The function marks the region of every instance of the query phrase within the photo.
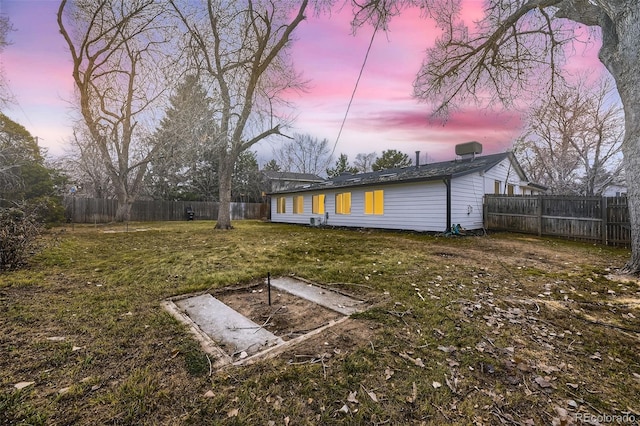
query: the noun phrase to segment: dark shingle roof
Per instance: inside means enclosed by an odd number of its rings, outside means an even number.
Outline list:
[[[476,172],[489,170],[506,158],[510,157],[514,160],[518,172],[522,178],[527,179],[510,152],[501,153],[460,160],[455,160],[400,168],[388,169],[375,172],[352,174],[346,173],[320,183],[306,185],[300,188],[283,190],[276,193],[286,193],[317,190],[327,188],[351,187],[355,186],[376,185],[383,183],[394,183],[435,180],[457,177]]]

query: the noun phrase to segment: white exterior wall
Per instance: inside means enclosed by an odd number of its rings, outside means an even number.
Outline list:
[[[312,214],[312,195],[325,194],[325,210],[329,216],[326,224],[332,226],[339,226],[428,231],[444,231],[446,227],[446,188],[442,181],[411,183],[335,189],[300,193],[304,195],[304,214],[293,214],[293,194],[286,194],[286,214],[277,214],[277,195],[272,196],[271,209],[271,222],[277,222],[309,224],[311,217],[320,217],[324,215]],[[365,191],[384,190],[384,215],[364,214],[364,205]],[[343,192],[351,192],[351,215],[335,214],[335,194]]]
[[[464,229],[481,229],[483,226],[483,199],[485,187],[485,178],[478,173],[471,174],[459,177],[452,180],[452,190],[451,205],[452,207],[451,220],[452,225],[460,224]],[[491,189],[493,192],[493,185]]]
[[[442,232],[446,230],[446,186],[442,180],[414,183],[402,183],[350,188],[331,188],[321,191],[300,192],[304,197],[304,214],[293,214],[293,194],[284,194],[286,201],[286,214],[277,214],[277,199],[280,195],[273,195],[271,205],[271,222],[310,224],[310,217],[322,217],[324,222],[324,215],[312,213],[312,195],[325,194],[325,210],[328,214],[327,226],[340,226]],[[454,178],[451,183],[451,225],[459,224],[466,229],[481,229],[483,225],[483,194],[494,194],[494,181],[501,181],[501,193],[505,192],[505,183],[514,185],[514,194],[522,194],[522,181],[509,159],[505,159],[485,173],[473,173]],[[384,189],[384,215],[364,215],[364,192]],[[351,215],[335,214],[335,193],[351,192]]]
[[[501,182],[500,194],[507,194],[506,185],[510,184],[514,185],[514,195],[522,195],[522,185],[527,183],[521,181],[520,177],[508,158],[504,158],[500,163],[493,167],[484,174],[484,179],[485,183],[484,185],[486,194],[495,194],[494,188],[494,184],[496,180]]]

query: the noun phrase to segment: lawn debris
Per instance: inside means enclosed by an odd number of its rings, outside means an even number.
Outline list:
[[[411,362],[415,365],[422,368],[425,368],[425,365],[421,359],[422,358],[413,358],[405,352],[401,352],[400,354],[399,352],[399,356]]]

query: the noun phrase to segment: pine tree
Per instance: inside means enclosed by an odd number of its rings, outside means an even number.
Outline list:
[[[346,172],[351,173],[357,173],[358,169],[350,165],[348,159],[347,155],[341,153],[338,159],[335,164],[335,168],[328,168],[326,171],[327,175],[330,179],[339,175]]]
[[[170,104],[154,136],[160,148],[150,165],[150,172],[147,179],[148,191],[155,199],[173,199],[206,200],[217,199],[217,157],[211,147],[218,132],[214,119],[215,114],[212,106],[212,102],[205,89],[196,76],[190,75],[177,88],[175,93],[170,99]]]
[[[381,156],[373,163],[372,167],[373,171],[377,171],[394,168],[405,167],[410,166],[412,162],[408,155],[399,151],[394,149],[393,149],[383,151]]]

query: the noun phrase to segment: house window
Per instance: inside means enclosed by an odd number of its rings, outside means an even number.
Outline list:
[[[346,192],[344,193],[337,193],[335,197],[335,214],[351,214],[351,192]]]
[[[376,190],[374,191],[369,191],[365,192],[365,214],[382,215],[384,212],[384,190]]]
[[[501,181],[497,180],[495,180],[494,183],[494,194],[498,195],[501,194],[501,185],[502,185]]]
[[[293,213],[296,214],[303,214],[304,212],[304,196],[294,196],[293,199]]]
[[[324,214],[325,212],[325,196],[324,194],[320,194],[318,195],[314,195],[312,199],[312,212],[315,214]]]
[[[514,196],[514,190],[515,188],[513,184],[508,184],[507,187],[507,194],[512,196],[513,194]]]
[[[277,200],[277,212],[278,214],[282,214],[286,213],[286,198],[284,197],[278,197]]]

